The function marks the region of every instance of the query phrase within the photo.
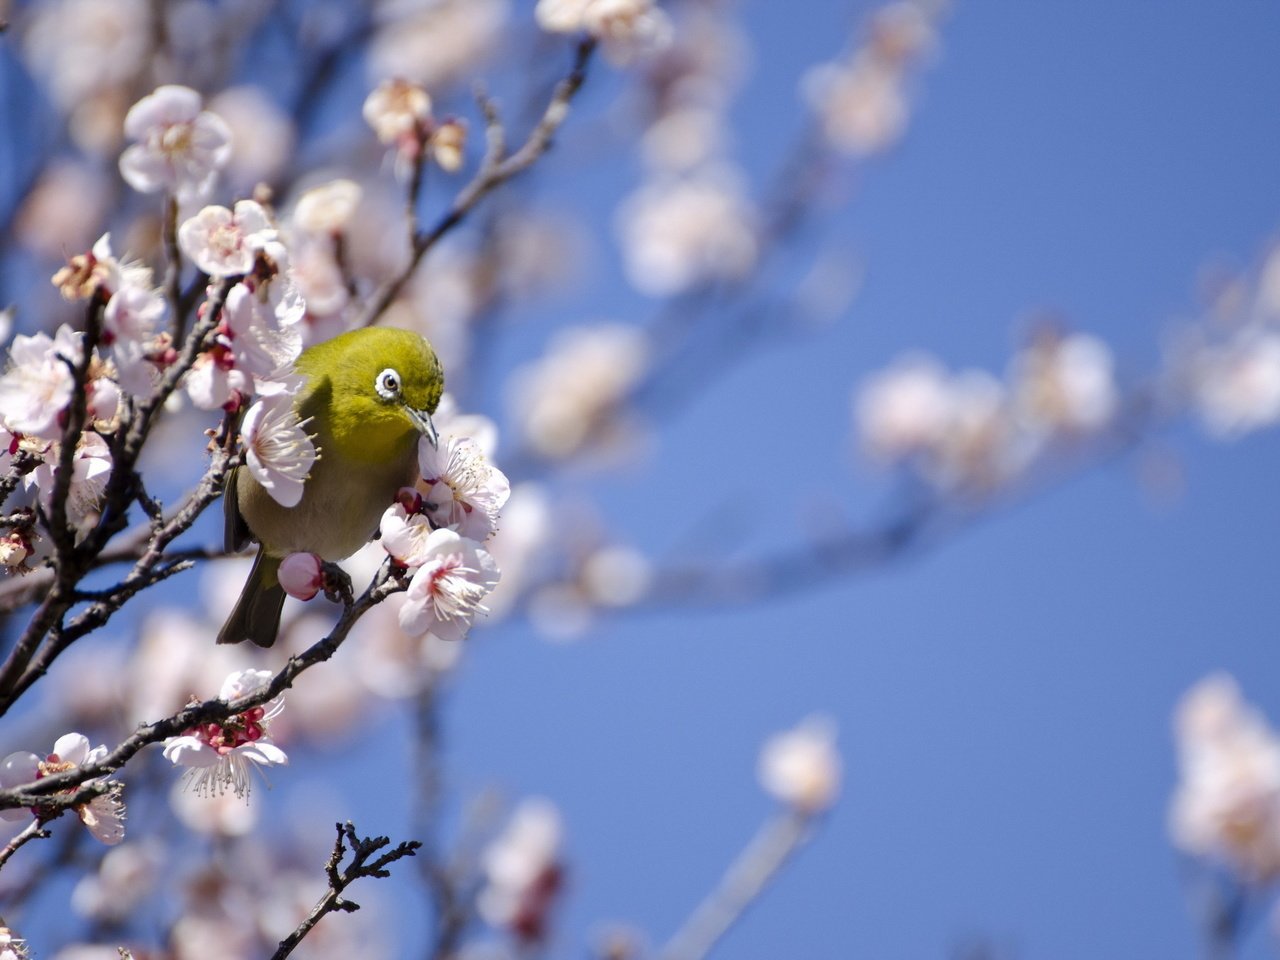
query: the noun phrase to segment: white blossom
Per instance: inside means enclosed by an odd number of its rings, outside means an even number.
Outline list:
[[[619,208],[617,226],[628,280],[640,291],[651,296],[670,296],[687,291],[703,283],[736,279],[746,274],[756,262],[758,251],[756,213],[748,201],[737,176],[729,171],[705,171],[685,177],[655,180],[631,195]]]
[[[247,797],[251,787],[251,771],[256,767],[288,763],[287,755],[270,738],[267,725],[283,710],[283,698],[278,696],[264,704],[251,708],[220,723],[212,721],[197,725],[181,735],[164,741],[164,757],[176,765],[190,768],[185,778],[187,786],[201,797],[220,795],[229,790],[238,797]],[[273,677],[270,671],[249,669],[233,673],[226,678],[219,693],[219,699],[230,702],[256,693],[268,685]]]
[[[650,0],[538,0],[535,10],[535,18],[542,29],[556,33],[573,33],[584,32],[602,42],[607,58],[616,63],[625,64],[642,55],[656,52],[670,44],[672,36],[671,22],[665,13]]]
[[[886,370],[875,375],[857,390],[854,403],[854,414],[860,438],[868,452],[877,459],[893,462],[929,449],[937,444],[946,431],[949,414],[949,395],[946,370],[929,356],[910,356],[898,361]]]
[[[1256,710],[1245,703],[1234,680],[1223,673],[1205,678],[1185,694],[1177,709],[1175,728],[1178,750],[1179,782],[1170,806],[1170,829],[1174,843],[1188,853],[1222,862],[1245,883],[1262,883],[1280,876],[1280,739]]]
[[[380,142],[386,145],[404,146],[420,139],[431,121],[431,98],[421,86],[400,78],[383,81],[367,96],[362,108],[363,117],[372,129]]]
[[[500,511],[510,495],[510,487],[506,476],[489,462],[477,443],[470,438],[446,437],[434,446],[424,437],[419,441],[418,454],[421,476],[425,487],[426,512],[436,526],[450,528],[467,538],[482,542],[496,531]]]
[[[410,511],[402,502],[398,502],[387,509],[381,518],[379,542],[388,555],[398,563],[406,567],[412,568],[420,566],[429,559],[428,546],[434,529],[428,517],[420,512],[420,502]]]
[[[1114,364],[1110,349],[1098,338],[1082,334],[1047,334],[1036,338],[1029,347],[1015,358],[1011,377],[1014,400],[1024,417],[1033,424],[1050,430],[1071,433],[1086,433],[1098,430],[1110,421],[1119,406],[1119,393],[1114,376]]]
[[[144,194],[167,189],[183,203],[196,200],[208,193],[219,170],[227,164],[231,154],[230,133],[224,121],[215,114],[203,110],[200,95],[188,87],[165,84],[138,102],[127,113],[124,124],[126,135],[136,142],[124,151],[120,159],[121,173],[130,186]]]
[[[317,456],[314,444],[299,420],[290,395],[267,396],[253,404],[247,413],[240,430],[246,453],[246,465],[252,475],[277,502],[286,507],[294,507],[301,501],[305,482]]]
[[[68,518],[77,528],[96,510],[109,478],[112,466],[110,448],[105,439],[96,433],[87,431],[80,436],[72,462],[72,472],[67,491],[66,503]],[[56,467],[60,456],[58,444],[51,444],[35,469],[23,478],[26,489],[38,489],[45,511],[51,510],[51,499],[56,479]]]
[[[105,745],[90,747],[89,739],[73,731],[56,739],[52,752],[43,759],[34,754],[22,752],[9,755],[0,765],[0,788],[11,788],[34,782],[44,777],[66,772],[102,761],[109,754]],[[108,790],[75,807],[75,811],[88,831],[103,844],[113,845],[124,839],[125,806],[120,797],[120,784],[112,783]],[[28,814],[27,809],[0,810],[0,818],[8,820],[20,819]],[[86,780],[84,784],[100,784],[106,782],[103,778]]]
[[[53,440],[61,434],[60,416],[71,402],[75,378],[68,363],[79,364],[81,357],[81,334],[64,324],[56,332],[53,338],[42,332],[30,336],[20,335],[14,337],[10,350],[10,365],[0,380],[0,419],[11,432]]]
[[[1193,399],[1197,410],[1209,431],[1217,437],[1232,438],[1280,422],[1280,332],[1247,327],[1236,334],[1226,343],[1204,348],[1194,358],[1191,374]]]
[[[819,813],[830,807],[839,792],[842,762],[835,748],[835,732],[833,723],[825,718],[809,717],[794,729],[773,736],[763,746],[759,761],[759,779],[766,791],[798,812],[808,815]]]
[[[233,211],[221,206],[207,206],[181,224],[178,231],[178,239],[182,250],[202,271],[214,278],[252,272],[257,254],[277,238],[277,231],[262,206],[253,200],[241,200],[236,203]]]
[[[361,200],[363,191],[359,184],[351,180],[339,178],[309,189],[299,197],[293,208],[291,223],[294,229],[306,234],[319,235],[330,235],[343,232],[351,221]]]
[[[447,529],[431,532],[421,553],[422,562],[414,574],[406,593],[406,600],[399,613],[400,626],[413,637],[429,633],[444,640],[460,640],[465,636],[477,614],[487,612],[482,601],[498,582],[499,571],[492,557],[476,542]]]
[[[510,929],[523,939],[537,940],[541,937],[546,915],[560,886],[560,853],[563,831],[560,815],[554,804],[543,798],[536,797],[523,800],[513,813],[506,828],[483,852],[482,861],[485,883],[476,902],[480,914],[491,925]]]

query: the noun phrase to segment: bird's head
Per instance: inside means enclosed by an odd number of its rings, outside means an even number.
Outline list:
[[[438,439],[431,417],[438,405],[443,389],[443,368],[426,338],[406,330],[376,327],[351,331],[308,349],[298,360],[298,369],[310,379],[328,380],[332,432],[348,456],[365,453],[370,460],[384,459],[390,447],[397,447],[419,432],[434,445]]]

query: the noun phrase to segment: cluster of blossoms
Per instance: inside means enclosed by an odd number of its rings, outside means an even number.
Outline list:
[[[251,787],[251,771],[257,767],[288,763],[287,754],[270,739],[268,725],[283,709],[283,696],[277,696],[264,704],[253,707],[224,721],[200,724],[165,742],[163,755],[175,765],[190,768],[185,779],[188,787],[201,797],[221,796],[229,790],[237,797],[247,797]],[[219,699],[229,702],[251,696],[265,688],[272,679],[271,671],[250,669],[236,672],[227,677],[219,692]]]
[[[527,946],[535,946],[545,939],[551,910],[563,885],[564,870],[561,859],[563,825],[555,805],[543,798],[529,798],[520,803],[513,813],[506,828],[485,850],[482,860],[485,882],[476,902],[480,915],[492,926],[509,931],[518,942]]]
[[[861,443],[869,455],[879,463],[908,465],[926,480],[945,491],[972,494],[985,493],[1011,481],[1052,447],[1094,436],[1110,424],[1118,412],[1119,398],[1110,351],[1103,342],[1091,336],[1043,331],[1015,357],[1005,382],[983,371],[949,372],[928,356],[907,356],[861,385],[854,398],[854,414]]]
[[[1244,884],[1266,884],[1280,876],[1280,738],[1253,707],[1245,703],[1235,682],[1224,673],[1207,677],[1185,694],[1176,712],[1175,727],[1180,778],[1170,808],[1170,829],[1175,846],[1188,853],[1224,865]]]
[[[12,753],[0,763],[0,788],[10,789],[35,782],[46,777],[100,762],[109,753],[104,744],[91,748],[88,739],[78,733],[68,733],[55,742],[52,752],[43,758],[28,752]],[[125,806],[120,797],[120,784],[113,783],[107,791],[75,807],[75,811],[85,826],[96,839],[108,845],[118,844],[124,837]],[[38,805],[28,810],[0,809],[0,818],[11,821],[31,815],[42,821],[54,815]],[[100,779],[85,781],[89,784],[104,782]]]
[[[480,445],[469,438],[443,436],[438,450],[423,438],[418,445],[423,491],[405,489],[398,501],[385,512],[380,524],[381,544],[393,561],[413,573],[398,616],[400,627],[411,636],[431,635],[444,641],[463,639],[477,614],[487,612],[483,602],[500,579],[497,563],[481,543],[497,529],[498,514],[511,493],[507,478],[489,462]]]
[[[802,92],[816,114],[826,141],[834,148],[858,159],[881,152],[892,146],[905,131],[910,113],[908,88],[913,73],[935,44],[935,21],[942,4],[928,0],[894,0],[876,11],[870,19],[866,40],[842,60],[814,67],[803,79]]]
[[[639,57],[649,55],[666,47],[671,42],[672,28],[667,15],[650,0],[538,0],[534,15],[540,27],[549,32],[569,34],[586,33],[602,43],[607,57],[617,64],[627,64]]]
[[[1280,246],[1268,250],[1255,274],[1226,281],[1211,307],[1208,322],[1197,325],[1177,340],[1170,364],[1175,371],[1177,393],[1185,397],[1211,436],[1228,439],[1280,423]]]

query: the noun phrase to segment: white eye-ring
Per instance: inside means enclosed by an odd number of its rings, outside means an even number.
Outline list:
[[[400,395],[401,385],[400,375],[394,368],[386,368],[375,379],[375,389],[382,398],[388,400],[396,399]]]

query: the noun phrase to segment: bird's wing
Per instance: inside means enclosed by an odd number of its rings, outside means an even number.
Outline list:
[[[243,468],[237,467],[229,475],[223,497],[224,503],[224,549],[230,552],[238,552],[246,546],[252,537],[251,533],[240,512],[237,482]]]

